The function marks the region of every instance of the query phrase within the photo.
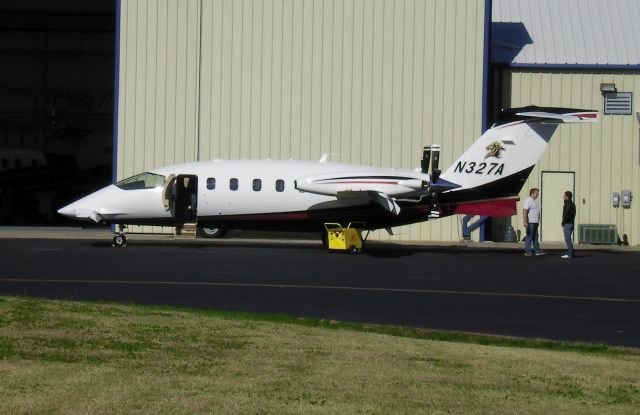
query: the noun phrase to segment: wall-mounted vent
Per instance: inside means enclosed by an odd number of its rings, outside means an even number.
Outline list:
[[[632,92],[610,92],[604,94],[604,115],[632,115]]]

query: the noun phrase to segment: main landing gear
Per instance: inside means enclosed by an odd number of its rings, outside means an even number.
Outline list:
[[[112,246],[115,247],[126,247],[127,238],[126,237],[125,233],[126,225],[118,225],[118,231],[114,233],[114,235],[112,241]]]

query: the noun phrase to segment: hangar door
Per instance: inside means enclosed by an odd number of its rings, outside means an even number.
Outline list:
[[[575,172],[542,172],[542,180],[540,196],[541,218],[541,240],[547,242],[557,242],[564,241],[563,231],[561,225],[562,219],[563,197],[564,192],[568,190],[575,194],[574,190],[575,180]]]

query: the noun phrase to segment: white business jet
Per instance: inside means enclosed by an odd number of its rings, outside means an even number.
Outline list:
[[[216,160],[173,165],[144,172],[106,187],[60,209],[58,213],[74,219],[121,225],[114,236],[114,246],[125,244],[124,225],[165,225],[179,228],[188,223],[195,224],[211,236],[218,236],[227,229],[309,231],[324,232],[324,223],[364,222],[369,231],[430,220],[454,214],[509,216],[515,214],[518,195],[527,178],[542,154],[559,123],[597,122],[597,111],[560,108],[527,107],[501,111],[494,125],[488,130],[444,172],[439,171],[439,145],[425,147],[420,168],[415,171],[328,162],[325,155],[318,161],[297,161],[251,160],[231,161]]]

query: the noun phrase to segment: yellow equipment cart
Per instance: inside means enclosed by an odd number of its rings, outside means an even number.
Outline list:
[[[353,254],[362,252],[364,241],[362,237],[362,231],[366,228],[366,223],[362,222],[351,222],[346,228],[338,223],[326,223],[324,224],[327,234],[326,245],[330,253],[338,251],[353,253]]]

